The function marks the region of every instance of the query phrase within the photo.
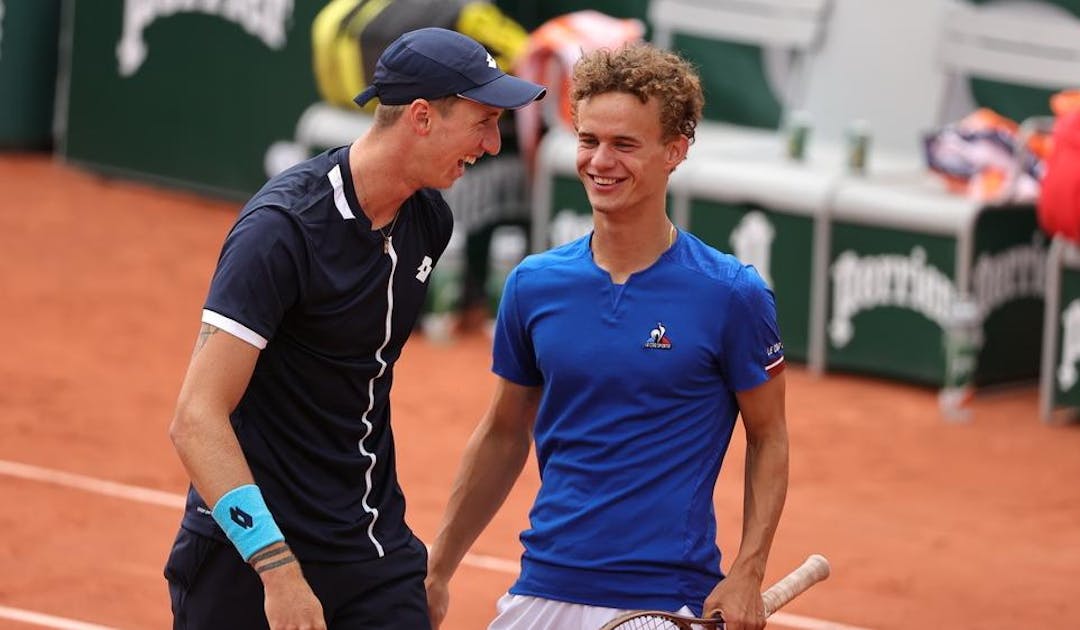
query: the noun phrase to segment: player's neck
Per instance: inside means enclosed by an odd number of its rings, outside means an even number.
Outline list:
[[[364,142],[370,136],[366,135],[350,146],[349,162],[353,185],[361,209],[371,222],[373,230],[392,223],[401,206],[417,189],[410,187],[400,171],[400,156],[389,155],[387,149],[395,144],[391,142]]]
[[[611,275],[612,281],[617,284],[625,283],[631,274],[644,270],[653,265],[659,257],[671,247],[677,237],[677,231],[664,212],[660,211],[634,217],[594,213],[594,231],[591,243],[593,258],[596,264]]]

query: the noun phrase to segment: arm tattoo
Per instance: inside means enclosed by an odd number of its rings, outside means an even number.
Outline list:
[[[271,549],[259,552],[250,558],[248,562],[256,572],[260,574],[272,569],[297,561],[296,557],[291,553],[291,549],[286,544],[282,544]]]
[[[205,344],[211,335],[217,333],[220,329],[209,324],[203,323],[201,326],[193,354],[197,354]]]
[[[288,546],[283,545],[272,549],[258,553],[251,557],[248,562],[253,565],[257,564],[259,562],[290,551]]]
[[[255,571],[260,574],[275,568],[292,563],[297,561],[296,557],[290,554],[286,557],[276,561],[254,566]]]

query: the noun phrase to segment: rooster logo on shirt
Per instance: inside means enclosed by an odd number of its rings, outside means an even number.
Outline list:
[[[671,349],[672,345],[670,340],[667,336],[667,330],[662,322],[658,322],[655,328],[650,331],[648,339],[643,346],[647,349],[660,349],[664,350]]]

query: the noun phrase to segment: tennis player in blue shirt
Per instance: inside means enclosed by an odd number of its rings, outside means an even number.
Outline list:
[[[685,60],[647,44],[586,54],[574,67],[571,98],[578,141],[577,170],[592,207],[594,232],[578,240],[523,261],[509,276],[498,313],[492,365],[498,379],[494,401],[470,440],[429,562],[428,599],[434,627],[440,625],[449,605],[449,581],[464,554],[501,505],[525,463],[534,440],[542,483],[521,538],[524,548],[519,577],[500,602],[491,630],[594,630],[628,608],[723,614],[729,630],[761,629],[765,624],[761,587],[768,556],[786,496],[788,468],[783,349],[776,321],[773,294],[756,271],[673,226],[665,210],[668,177],[685,158],[704,104],[699,78]],[[722,575],[713,504],[714,486],[739,414],[747,437],[742,541],[726,575]]]
[[[441,29],[423,29],[404,34],[380,55],[371,85],[356,98],[359,105],[379,97],[372,129],[350,145],[327,151],[273,178],[245,205],[224,244],[202,314],[202,328],[179,397],[170,435],[192,482],[184,517],[166,568],[176,629],[270,628],[423,629],[429,624],[424,585],[427,551],[405,523],[405,504],[396,475],[389,401],[394,366],[424,302],[429,276],[450,238],[453,222],[449,209],[436,189],[448,188],[476,158],[501,150],[497,120],[504,109],[522,107],[543,96],[544,88],[502,73],[482,45],[458,33]]]

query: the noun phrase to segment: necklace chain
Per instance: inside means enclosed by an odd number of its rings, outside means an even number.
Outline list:
[[[676,232],[676,229],[673,223],[669,223],[670,226],[669,231],[669,239],[668,248],[670,249],[673,244]]]
[[[385,226],[377,228],[384,240],[384,253],[389,253],[391,235],[396,225],[396,223],[400,215],[400,210],[390,222],[388,230],[384,231]]]
[[[389,228],[384,231],[384,226],[377,228],[384,241],[384,253],[389,253],[391,236],[396,226],[396,223],[400,215],[400,208],[389,224]],[[366,186],[361,172],[357,170],[357,177],[360,190],[357,191],[358,200],[362,208],[365,204]]]
[[[393,231],[396,225],[397,220],[400,213],[397,213],[389,224],[389,229],[384,232],[385,225],[381,227],[377,228],[384,238],[389,238]]]

